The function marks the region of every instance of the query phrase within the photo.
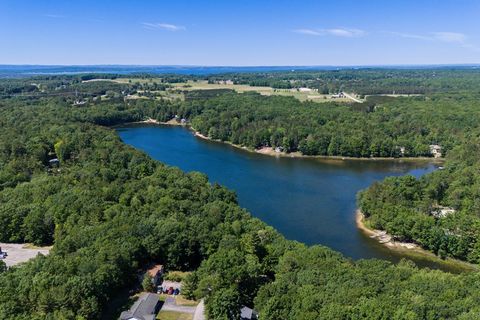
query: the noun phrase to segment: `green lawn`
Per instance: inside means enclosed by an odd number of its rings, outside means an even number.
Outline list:
[[[198,305],[198,301],[190,300],[186,299],[184,296],[180,295],[179,295],[175,297],[175,301],[176,305],[183,306],[189,306],[193,307]],[[159,295],[159,299],[161,302],[165,302],[165,301],[168,296],[167,294],[161,294]]]
[[[192,272],[174,271],[170,271],[164,275],[164,279],[167,280],[179,282],[185,281],[183,280]]]
[[[160,311],[158,315],[157,314],[157,319],[162,320],[192,320],[193,318],[193,314],[184,313],[171,311]]]

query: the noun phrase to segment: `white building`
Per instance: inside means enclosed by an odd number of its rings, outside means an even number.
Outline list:
[[[442,148],[441,146],[436,144],[431,144],[433,145],[429,145],[430,151],[434,158],[438,158],[442,157]]]

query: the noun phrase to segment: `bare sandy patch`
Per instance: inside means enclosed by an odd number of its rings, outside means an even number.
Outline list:
[[[0,243],[0,245],[2,252],[6,252],[7,256],[3,260],[8,267],[16,265],[27,261],[35,257],[39,254],[48,255],[51,247],[36,247],[29,244],[20,244],[4,243]]]

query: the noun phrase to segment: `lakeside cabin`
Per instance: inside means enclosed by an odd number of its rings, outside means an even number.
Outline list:
[[[433,145],[429,145],[430,151],[430,152],[434,158],[438,158],[442,157],[442,148],[441,146],[436,144],[431,144]]]

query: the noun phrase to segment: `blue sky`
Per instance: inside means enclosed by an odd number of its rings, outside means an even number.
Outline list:
[[[480,63],[480,1],[476,0],[415,0],[371,0],[285,1],[281,0],[195,1],[172,0],[168,1],[112,1],[0,0],[0,64],[133,64],[156,65],[228,65],[232,66],[273,65],[350,65],[447,64]]]

